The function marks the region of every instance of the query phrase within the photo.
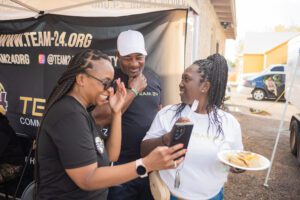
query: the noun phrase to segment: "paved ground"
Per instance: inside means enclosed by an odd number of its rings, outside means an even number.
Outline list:
[[[226,105],[228,105],[230,109],[230,111],[236,112],[240,112],[244,114],[251,114],[250,109],[251,108],[259,110],[263,110],[269,113],[269,115],[257,115],[255,116],[271,119],[275,119],[280,120],[282,115],[285,103],[284,101],[281,101],[274,103],[274,101],[272,100],[257,101],[253,99],[252,98],[250,94],[248,95],[237,93],[235,87],[231,87],[231,97],[227,102],[226,100]],[[289,121],[292,115],[297,112],[300,113],[300,109],[296,108],[293,104],[288,104],[286,114],[284,118],[285,121]]]
[[[300,168],[296,161],[295,157],[290,153],[289,144],[289,132],[283,132],[280,137],[277,151],[268,183],[269,187],[264,187],[265,178],[267,174],[267,170],[264,171],[246,172],[242,174],[230,174],[227,184],[225,186],[225,200],[261,200],[278,200],[276,199],[283,200],[289,199],[293,200],[300,199]],[[243,139],[245,149],[251,151],[259,153],[270,159],[275,141],[284,104],[284,102],[275,103],[272,101],[266,101],[258,102],[251,99],[244,95],[236,94],[233,88],[232,97],[226,104],[229,105],[230,110],[239,121],[242,127]],[[289,120],[293,113],[299,112],[299,110],[292,105],[289,104],[285,118],[284,128],[288,130]],[[251,108],[262,109],[268,112],[270,115],[261,115],[253,114],[248,110]]]

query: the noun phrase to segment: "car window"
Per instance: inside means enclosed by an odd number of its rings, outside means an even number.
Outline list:
[[[282,66],[277,66],[275,67],[274,67],[270,70],[273,71],[278,71],[283,72],[284,71],[284,67]]]
[[[268,79],[268,78],[273,76],[275,74],[269,74],[262,76],[263,81],[264,80]]]

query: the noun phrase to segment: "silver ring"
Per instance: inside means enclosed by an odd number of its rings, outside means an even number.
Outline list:
[[[174,163],[174,168],[177,168],[177,162],[175,160],[174,162],[173,165]]]

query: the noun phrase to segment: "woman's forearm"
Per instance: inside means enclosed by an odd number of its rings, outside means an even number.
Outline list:
[[[111,131],[108,139],[106,143],[107,153],[108,151],[108,156],[110,161],[113,162],[117,161],[119,157],[121,148],[121,119],[122,113],[120,112],[116,113],[112,113]]]
[[[138,176],[135,169],[135,161],[126,164],[117,166],[109,167],[104,167],[96,168],[94,172],[88,178],[87,176],[86,186],[88,190],[93,190],[101,188],[106,188],[120,184],[127,182],[138,177]]]
[[[77,186],[84,190],[94,190],[102,188],[105,188],[127,182],[138,177],[136,170],[136,161],[134,161],[129,163],[111,167],[107,166],[100,166],[99,168],[96,162],[92,164],[86,166],[70,169],[65,169],[68,175],[74,182]],[[179,144],[171,147],[159,147],[154,150],[147,156],[143,158],[141,162],[142,162],[148,173],[155,170],[160,170],[169,169],[174,167],[174,160],[177,160],[178,165],[184,161],[182,156],[186,153],[186,149],[183,149],[183,144]]]

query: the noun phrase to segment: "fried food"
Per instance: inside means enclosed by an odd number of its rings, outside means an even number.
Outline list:
[[[227,159],[229,162],[238,166],[245,167],[258,167],[259,165],[259,158],[257,154],[249,152],[240,152],[233,154],[229,155]]]
[[[249,165],[245,160],[235,156],[229,156],[228,161],[233,164],[239,166],[244,167],[248,167]]]

